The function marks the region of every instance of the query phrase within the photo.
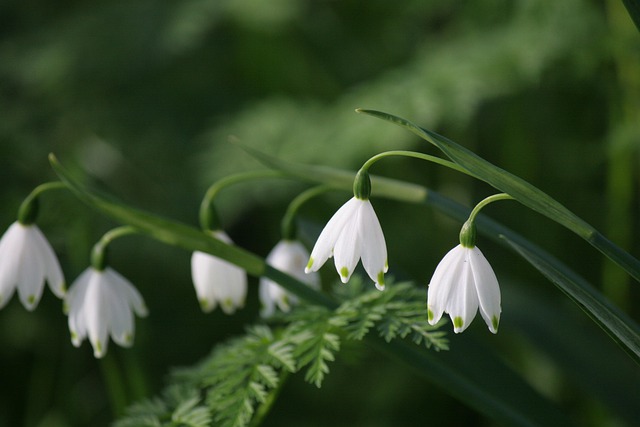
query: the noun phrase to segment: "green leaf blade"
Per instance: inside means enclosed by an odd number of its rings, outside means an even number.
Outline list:
[[[582,309],[622,348],[626,351],[636,363],[640,364],[640,329],[636,323],[622,312],[607,302],[591,285],[571,271],[541,256],[531,249],[517,243],[504,236],[501,237],[526,260],[553,283]]]

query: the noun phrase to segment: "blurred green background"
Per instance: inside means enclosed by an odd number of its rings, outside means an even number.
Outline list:
[[[301,0],[229,0],[52,2],[4,0],[0,10],[0,229],[13,222],[20,202],[37,184],[56,178],[46,161],[49,152],[129,204],[196,225],[199,200],[210,183],[228,174],[261,166],[228,140],[235,139],[287,160],[357,169],[368,157],[387,149],[433,150],[407,131],[353,112],[358,107],[388,111],[445,135],[543,189],[631,253],[639,257],[640,36],[619,0],[493,0],[480,2]],[[257,279],[251,278],[248,306],[235,316],[200,313],[191,282],[188,253],[138,237],[128,237],[114,243],[110,263],[140,289],[152,314],[137,322],[136,345],[128,351],[111,344],[106,360],[95,361],[88,343],[73,349],[60,302],[47,290],[36,312],[26,312],[16,298],[0,312],[0,426],[106,426],[114,419],[102,372],[122,368],[128,383],[127,402],[158,393],[171,367],[192,365],[218,342],[241,332],[245,323],[257,321]],[[525,262],[490,241],[480,244],[502,283],[503,311],[500,335],[491,336],[479,320],[462,336],[451,336],[452,346],[461,340],[478,340],[585,427],[631,425],[640,419],[640,371],[585,315]],[[293,375],[264,425],[349,426],[495,425],[490,421],[381,355],[347,343],[321,390]],[[373,200],[387,239],[392,275],[425,286],[442,254],[455,245],[460,224],[424,207]],[[640,316],[638,285],[584,242],[548,220],[513,203],[499,203],[484,211],[532,240],[573,267],[637,320]],[[264,256],[279,239],[279,222],[288,202],[304,186],[280,181],[268,181],[226,189],[219,201],[224,223],[236,243]],[[87,266],[90,247],[113,223],[89,210],[68,193],[45,194],[39,224],[58,253],[69,284]],[[389,159],[375,165],[373,173],[424,184],[470,207],[493,191],[487,186],[438,167],[408,159]],[[347,197],[347,193],[331,195],[306,205],[302,212],[310,238]],[[326,279],[333,278],[332,267],[325,267]]]

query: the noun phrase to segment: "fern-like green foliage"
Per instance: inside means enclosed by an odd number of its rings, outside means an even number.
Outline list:
[[[374,330],[386,340],[411,338],[416,344],[437,350],[447,350],[448,344],[445,333],[438,330],[439,325],[429,326],[426,317],[425,292],[410,283],[389,284],[384,293],[364,284],[360,278],[354,276],[348,285],[335,284],[333,294],[339,304],[335,310],[303,303],[290,312],[281,314],[273,318],[270,325],[261,324],[248,327],[245,335],[216,346],[211,355],[196,366],[179,370],[172,375],[170,383],[162,396],[131,406],[126,417],[115,423],[116,427],[146,426],[161,427],[179,426],[200,427],[213,425],[224,427],[243,427],[257,421],[267,412],[286,376],[303,370],[306,381],[320,388],[340,348],[342,339],[361,341]]]

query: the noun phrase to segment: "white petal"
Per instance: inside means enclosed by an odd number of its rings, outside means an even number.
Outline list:
[[[203,311],[210,312],[218,302],[225,313],[232,314],[236,308],[244,306],[247,290],[247,278],[244,270],[226,261],[205,253],[195,252],[192,257],[192,276],[199,302]],[[228,244],[232,244],[231,239],[223,231],[216,231],[212,235]]]
[[[125,295],[119,293],[113,282],[105,283],[104,294],[110,294],[111,303],[108,307],[109,311],[110,324],[108,326],[110,335],[114,342],[124,347],[129,347],[133,344],[134,332],[134,317]]]
[[[114,270],[107,266],[105,273],[108,277],[108,279],[112,286],[116,288],[119,295],[123,297],[127,304],[128,310],[133,309],[136,314],[140,317],[144,317],[148,315],[148,310],[141,295],[135,287],[124,277]]]
[[[25,237],[26,233],[25,227],[15,221],[7,230],[0,241],[0,308],[4,307],[10,300],[17,286],[19,273],[19,261],[26,241]]]
[[[216,294],[218,295],[221,308],[227,314],[233,314],[237,308],[242,308],[245,302],[247,291],[247,277],[245,272],[240,268],[223,260],[225,268],[218,272],[218,277],[216,277]]]
[[[68,313],[68,324],[71,335],[71,339],[74,346],[78,347],[86,337],[87,333],[86,322],[84,308],[84,302],[87,288],[92,275],[93,269],[87,268],[72,284],[65,298],[65,309]]]
[[[468,327],[475,317],[478,307],[478,300],[473,275],[471,271],[471,266],[469,258],[471,251],[464,247],[461,252],[463,253],[462,263],[458,267],[459,276],[454,285],[448,299],[445,311],[448,312],[454,325],[454,333],[461,333]]]
[[[83,304],[84,308],[87,331],[88,336],[94,350],[94,356],[99,359],[106,354],[108,343],[108,325],[111,323],[109,305],[113,303],[109,293],[104,291],[104,287],[109,285],[105,282],[104,273],[94,270],[89,280]]]
[[[462,246],[458,245],[448,252],[443,258],[436,268],[433,275],[428,288],[428,296],[429,324],[434,325],[439,321],[443,314],[450,298],[451,293],[460,273],[458,270],[463,263],[464,254]]]
[[[217,300],[215,292],[215,287],[212,283],[216,268],[216,266],[220,261],[208,254],[200,252],[194,252],[191,259],[191,265],[192,279],[196,291],[197,297],[201,307],[204,312],[209,312],[215,308]]]
[[[267,318],[273,315],[275,311],[275,303],[271,296],[270,289],[270,285],[271,281],[261,277],[259,285],[259,297],[261,305],[260,315],[265,318]]]
[[[312,272],[309,274],[305,274],[305,265],[306,261],[309,257],[308,251],[299,241],[281,240],[273,249],[266,258],[266,262],[273,267],[290,275],[316,289],[320,288],[320,281],[318,272]],[[283,311],[289,311],[291,305],[295,305],[298,301],[296,297],[288,292],[276,283],[266,278],[261,278],[259,295],[262,307],[261,316],[266,317],[271,316],[275,310],[276,305]]]
[[[388,270],[387,259],[387,252],[385,240],[381,227],[371,203],[368,200],[363,202],[360,212],[359,221],[359,232],[362,249],[361,250],[362,263],[369,276],[376,284],[379,289],[384,287],[384,273]]]
[[[44,286],[44,269],[43,260],[40,255],[38,235],[35,226],[25,226],[24,240],[23,244],[18,253],[17,266],[18,271],[17,284],[18,293],[23,306],[30,311],[34,310],[41,298]]]
[[[497,333],[501,310],[501,296],[498,281],[493,270],[479,248],[475,247],[471,251],[469,256],[470,262],[478,297],[480,313],[492,333]]]
[[[17,289],[20,300],[25,308],[30,311],[34,310],[37,306],[41,298],[44,287],[44,274],[41,260],[37,258],[31,259],[25,259],[24,252],[19,262],[18,281]]]
[[[335,244],[334,251],[335,265],[339,275],[343,283],[347,283],[353,273],[360,258],[362,245],[360,238],[359,226],[361,207],[363,202],[359,199],[355,199],[359,204],[358,208],[348,222],[346,222]]]
[[[35,249],[43,264],[45,277],[51,290],[57,297],[62,298],[65,292],[65,282],[61,267],[55,254],[51,246],[39,228],[35,224],[32,228],[33,239],[35,244]]]
[[[333,254],[336,243],[346,224],[351,221],[360,204],[359,200],[353,197],[338,209],[326,225],[320,234],[312,251],[307,265],[305,269],[306,274],[312,271],[317,271]]]

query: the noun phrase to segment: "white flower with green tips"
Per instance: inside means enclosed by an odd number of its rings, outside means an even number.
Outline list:
[[[192,256],[191,263],[192,278],[200,306],[204,312],[211,312],[218,303],[226,314],[233,314],[237,308],[242,308],[246,299],[247,289],[247,277],[245,271],[231,263],[206,253],[195,251]],[[213,236],[229,245],[233,243],[224,231],[213,231]]]
[[[435,325],[441,318],[444,313],[448,313],[452,320],[455,333],[463,332],[473,320],[478,310],[492,333],[497,333],[501,310],[501,298],[499,285],[496,277],[490,265],[480,250],[475,246],[470,247],[460,244],[447,253],[437,267],[429,284],[427,300],[428,310],[428,320],[431,325]]]
[[[361,198],[354,196],[337,211],[323,229],[313,249],[305,270],[306,273],[317,271],[330,257],[334,257],[335,265],[343,283],[347,283],[360,259],[366,272],[379,290],[384,290],[384,273],[388,271],[386,245],[382,229],[372,206],[368,198]]]
[[[284,272],[305,283],[314,289],[320,290],[320,278],[317,272],[306,275],[304,270],[309,254],[307,250],[300,242],[291,240],[282,240],[275,246],[266,258],[266,263],[279,270]],[[296,296],[288,292],[278,284],[267,278],[260,278],[259,291],[259,296],[261,304],[261,315],[264,317],[270,317],[275,311],[276,305],[282,312],[288,312],[291,306],[296,304],[298,300]]]
[[[36,224],[23,224],[16,221],[7,230],[0,241],[0,308],[4,307],[11,298],[17,288],[20,300],[25,308],[30,311],[36,308],[41,298],[45,281],[51,290],[59,299],[65,295],[65,283],[62,271],[54,251]]]
[[[147,316],[147,310],[141,295],[130,282],[114,270],[108,267],[103,270],[99,270],[93,267],[88,267],[72,284],[65,298],[65,310],[68,314],[68,323],[71,334],[71,339],[74,346],[78,347],[87,336],[94,350],[94,356],[99,359],[106,354],[109,335],[115,343],[127,348],[133,344],[135,327],[133,312],[142,317]]]

